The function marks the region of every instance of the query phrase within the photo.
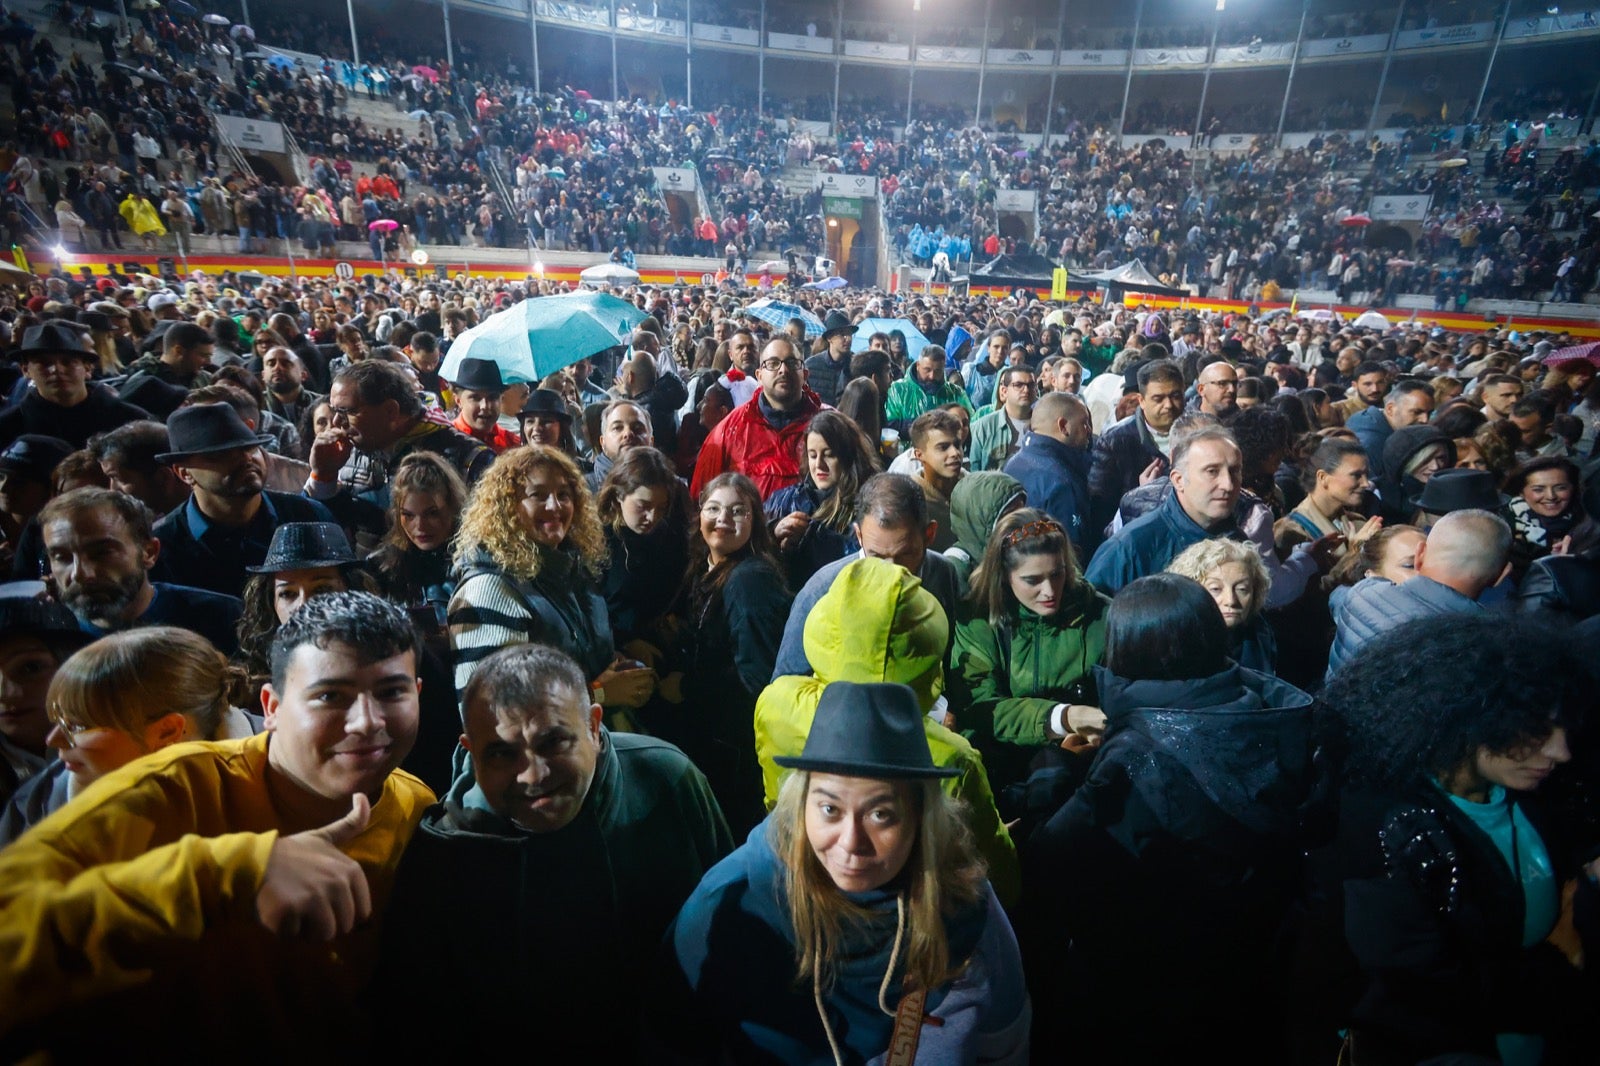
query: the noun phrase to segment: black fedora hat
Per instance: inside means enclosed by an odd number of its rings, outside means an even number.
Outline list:
[[[290,522],[275,528],[266,556],[260,565],[245,567],[248,572],[261,574],[349,565],[359,562],[341,526],[328,522]]]
[[[835,309],[828,313],[824,322],[824,328],[823,339],[837,333],[847,333],[853,336],[859,328],[851,323],[847,315],[842,311]]]
[[[155,456],[157,462],[170,463],[189,456],[221,452],[270,444],[276,440],[273,436],[252,431],[229,403],[214,403],[179,408],[168,420],[169,451]]]
[[[1508,498],[1498,491],[1494,475],[1488,471],[1458,468],[1437,471],[1425,485],[1423,491],[1412,500],[1412,505],[1419,510],[1439,515],[1470,509],[1497,511],[1508,502]]]
[[[86,633],[70,610],[54,601],[37,598],[37,591],[42,589],[40,582],[8,582],[0,586],[0,639],[16,636],[35,637],[45,643],[58,658],[62,659],[94,640],[94,634]]]
[[[955,777],[961,772],[958,768],[934,766],[923,725],[924,715],[913,690],[904,684],[832,682],[823,691],[802,753],[798,756],[781,756],[773,759],[781,767],[856,777],[896,779]]]
[[[452,383],[457,389],[484,392],[504,392],[507,386],[504,380],[499,366],[491,360],[469,357],[462,360],[456,376]]]
[[[164,422],[183,405],[188,393],[183,387],[164,381],[152,374],[139,376],[122,394],[122,400],[149,413],[156,420]]]
[[[48,483],[55,467],[74,450],[69,442],[50,436],[34,434],[24,434],[12,441],[0,454],[0,470],[17,473],[37,481]]]
[[[98,362],[99,355],[89,348],[86,338],[88,329],[76,323],[58,319],[45,322],[26,330],[17,357],[19,363],[26,363],[31,354],[66,354],[76,356],[87,361]]]
[[[518,415],[519,419],[539,415],[558,417],[569,423],[572,419],[572,414],[564,399],[558,392],[548,389],[534,389],[529,395]]]

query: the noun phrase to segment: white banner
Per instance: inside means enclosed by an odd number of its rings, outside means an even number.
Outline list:
[[[1214,152],[1245,152],[1249,150],[1257,137],[1263,135],[1252,133],[1220,133],[1214,139],[1206,138],[1200,142]]]
[[[631,11],[619,9],[617,15],[617,28],[639,32],[681,37],[686,36],[686,24],[678,20],[645,16]]]
[[[875,197],[877,190],[877,179],[871,176],[834,173],[823,173],[821,190],[824,196],[837,196],[867,198]]]
[[[981,50],[976,48],[945,46],[917,46],[917,62],[979,65],[982,55]]]
[[[1474,23],[1428,29],[1400,31],[1395,37],[1395,49],[1401,50],[1432,46],[1486,42],[1494,37],[1495,26],[1493,22]]]
[[[1505,35],[1508,39],[1532,37],[1581,30],[1590,30],[1600,28],[1600,11],[1592,10],[1572,13],[1563,13],[1536,18],[1514,19],[1507,23]]]
[[[699,40],[745,45],[758,48],[760,42],[759,31],[707,24],[694,24],[693,29],[693,36]]]
[[[1215,56],[1215,62],[1237,64],[1289,62],[1293,58],[1294,42],[1280,42],[1231,47],[1218,47]]]
[[[768,32],[768,46],[772,48],[793,51],[800,51],[826,55],[834,54],[834,39],[804,35]]]
[[[991,65],[1038,66],[1050,66],[1055,58],[1054,52],[1042,50],[1010,49],[1001,49],[989,48],[986,61]]]
[[[1190,139],[1187,135],[1150,134],[1152,135],[1125,135],[1121,137],[1120,144],[1122,148],[1130,148],[1139,147],[1156,141],[1160,141],[1168,146],[1181,147],[1187,147]]]
[[[796,119],[793,126],[797,132],[805,132],[817,137],[828,137],[831,132],[831,124],[827,121]]]
[[[536,7],[539,17],[592,25],[609,26],[609,12],[605,9],[557,0],[536,0]]]
[[[1322,57],[1352,54],[1382,52],[1386,49],[1389,38],[1387,34],[1375,34],[1339,38],[1307,39],[1302,46],[1302,55],[1308,57]]]
[[[525,0],[471,0],[472,3],[516,12],[519,14],[528,6]]]
[[[215,117],[223,136],[244,151],[279,153],[285,152],[284,128],[277,122],[264,121],[217,113]]]
[[[1432,198],[1426,195],[1391,195],[1389,196],[1374,196],[1371,200],[1368,213],[1370,217],[1376,221],[1420,221],[1426,218]]]
[[[1325,142],[1334,131],[1313,131],[1311,132],[1284,132],[1280,142],[1280,147],[1287,149],[1300,149],[1307,148],[1314,139],[1320,138]],[[1361,131],[1338,131],[1349,137],[1359,140],[1361,136]]]
[[[696,173],[693,169],[687,168],[652,167],[653,173],[663,194],[675,192],[693,196],[698,185]]]
[[[881,42],[846,40],[844,42],[843,51],[844,55],[853,57],[904,61],[909,59],[909,45],[892,44]]]
[[[1199,65],[1205,65],[1208,48],[1204,47],[1188,47],[1165,49],[1134,49],[1134,66]]]
[[[1002,189],[995,192],[995,212],[1005,212],[1031,214],[1037,210],[1037,192],[1032,190]]]
[[[1106,67],[1117,68],[1126,67],[1128,60],[1128,50],[1108,49],[1107,50],[1065,51],[1060,55],[1060,65],[1068,67]]]

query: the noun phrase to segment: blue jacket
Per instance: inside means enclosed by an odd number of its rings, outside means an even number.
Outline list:
[[[754,830],[745,844],[709,871],[684,906],[668,936],[664,977],[646,1004],[652,1038],[664,1047],[652,1050],[649,1061],[833,1064],[829,1028],[848,1062],[880,1061],[890,1045],[894,1019],[879,1007],[880,987],[891,965],[899,972],[904,963],[891,960],[897,925],[895,893],[887,889],[847,894],[867,915],[849,926],[835,979],[821,996],[829,1027],[823,1025],[810,982],[797,983],[795,932],[789,918],[786,873],[770,842],[770,818]],[[921,1027],[918,1063],[1020,1063],[1027,1060],[1030,1011],[1015,935],[994,894],[986,885],[982,898],[944,918],[952,965],[966,964],[956,978],[930,990],[924,1010],[939,1022]],[[900,997],[902,982],[891,976],[887,1000],[892,1009]]]
[[[1366,578],[1354,586],[1336,588],[1330,596],[1330,608],[1337,628],[1331,650],[1327,674],[1329,678],[1363,646],[1372,639],[1408,623],[1440,614],[1473,612],[1485,609],[1481,604],[1442,584],[1419,574],[1399,585],[1378,577]]]
[[[1236,525],[1231,524],[1224,530],[1207,531],[1194,522],[1183,509],[1177,493],[1171,492],[1158,508],[1122,528],[1117,535],[1103,543],[1093,556],[1086,573],[1087,579],[1108,595],[1113,595],[1123,587],[1138,578],[1163,571],[1176,556],[1189,546],[1212,537],[1242,538]]]
[[[1393,431],[1381,405],[1365,408],[1349,418],[1345,427],[1353,432],[1367,452],[1371,471],[1375,479],[1385,475],[1384,461],[1384,446]]]
[[[1088,449],[1074,448],[1045,434],[1029,432],[1018,452],[1005,465],[1004,472],[1017,479],[1024,487],[1030,507],[1043,511],[1063,526],[1081,558],[1087,543],[1094,543],[1086,534],[1090,501],[1089,484],[1091,457]]]

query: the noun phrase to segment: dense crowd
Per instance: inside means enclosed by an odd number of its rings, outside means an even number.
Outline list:
[[[866,1062],[896,1041],[936,1061],[1023,1063],[1068,1047],[1086,1062],[1174,1060],[1210,1032],[1233,1063],[1329,1062],[1346,1046],[1382,1061],[1583,1062],[1592,1046],[1596,819],[1593,702],[1600,531],[1594,516],[1600,393],[1593,343],[1506,328],[1465,331],[985,298],[818,292],[648,286],[580,296],[535,279],[339,282],[82,273],[0,293],[0,724],[0,1049],[74,1060],[110,1052],[157,1000],[188,1005],[163,1038],[181,1054],[250,1042],[237,1058],[361,1059],[492,1053],[513,1010],[551,1055],[613,1061]],[[493,313],[527,321],[531,360],[479,347]],[[591,304],[615,343],[533,323]],[[448,979],[436,1003],[417,1009],[418,977]]]

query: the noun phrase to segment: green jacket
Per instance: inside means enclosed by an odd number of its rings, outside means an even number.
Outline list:
[[[941,382],[939,386],[931,391],[924,388],[915,376],[915,363],[908,370],[904,378],[891,384],[888,392],[884,419],[886,424],[902,423],[907,426],[919,416],[933,409],[957,402],[970,413],[973,407],[964,389],[947,381]]]
[[[1104,655],[1106,614],[1110,601],[1080,577],[1054,616],[1046,618],[1020,605],[999,628],[967,608],[958,622],[954,646],[950,699],[959,726],[984,752],[1004,746],[1041,747],[1055,742],[1048,727],[1052,709],[1059,703],[1095,704],[1092,669]]]
[[[975,418],[971,426],[970,471],[1001,470],[1010,452],[1014,452],[1020,436],[1003,408]]]
[[[957,481],[950,498],[951,528],[957,543],[944,552],[944,557],[956,567],[963,589],[965,589],[971,573],[981,561],[990,535],[1002,514],[1012,501],[1025,498],[1024,488],[1014,477],[997,470],[970,472]]]
[[[768,808],[775,804],[784,771],[775,764],[774,757],[801,753],[821,695],[829,681],[896,682],[911,686],[925,710],[932,710],[944,687],[943,662],[949,624],[937,600],[912,573],[886,560],[862,559],[847,565],[808,615],[804,632],[805,650],[816,675],[788,675],[774,680],[758,698],[755,715],[756,744]],[[1000,900],[1008,905],[1018,899],[1020,872],[1014,844],[999,817],[981,755],[962,736],[924,716],[924,728],[935,765],[960,767],[961,775],[944,781],[946,792],[966,803],[968,824],[989,867],[989,877]]]

